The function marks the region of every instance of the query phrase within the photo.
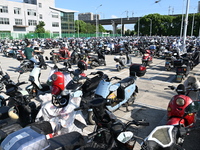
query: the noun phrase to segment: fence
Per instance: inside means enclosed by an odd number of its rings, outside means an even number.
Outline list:
[[[82,37],[87,37],[85,38],[92,37],[96,37],[96,34],[80,34],[74,33],[64,34],[58,35],[60,34],[46,33],[25,33],[27,34],[21,33],[6,33],[0,32],[0,39],[22,39],[26,38],[30,39],[37,38],[54,38],[75,37],[73,38]],[[100,37],[117,37],[122,35],[119,34],[104,34],[100,33],[99,36]]]

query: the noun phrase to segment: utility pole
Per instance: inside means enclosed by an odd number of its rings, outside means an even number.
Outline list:
[[[97,39],[99,32],[98,34],[99,30],[98,24],[97,13],[97,9],[102,6],[102,4],[97,7],[96,8],[96,37]]]
[[[187,30],[188,20],[188,16],[189,6],[190,0],[187,0],[186,11],[186,16],[184,22],[184,30],[183,39],[183,43],[182,52],[185,53],[186,53],[186,38]]]

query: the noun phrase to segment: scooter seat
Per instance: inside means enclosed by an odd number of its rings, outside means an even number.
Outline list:
[[[133,77],[128,77],[118,82],[119,83],[120,83],[121,88],[125,88],[130,85],[134,83],[135,82],[135,78]]]

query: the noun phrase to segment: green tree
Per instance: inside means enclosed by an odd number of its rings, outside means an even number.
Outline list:
[[[84,21],[80,20],[75,20],[75,29],[77,34],[78,32],[81,33],[95,33],[96,31],[96,25],[93,25],[89,23],[85,23]],[[102,25],[99,25],[99,32],[106,32],[106,31]]]
[[[36,25],[35,33],[45,33],[45,28],[44,30],[45,23],[43,21],[39,21],[38,25]]]

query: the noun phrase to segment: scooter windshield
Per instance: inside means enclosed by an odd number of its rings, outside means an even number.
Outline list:
[[[150,134],[148,137],[147,141],[153,141],[155,142],[164,148],[167,147],[168,147],[173,143],[172,132],[173,129],[175,127],[170,125],[165,125],[163,126],[159,126],[154,129]]]

